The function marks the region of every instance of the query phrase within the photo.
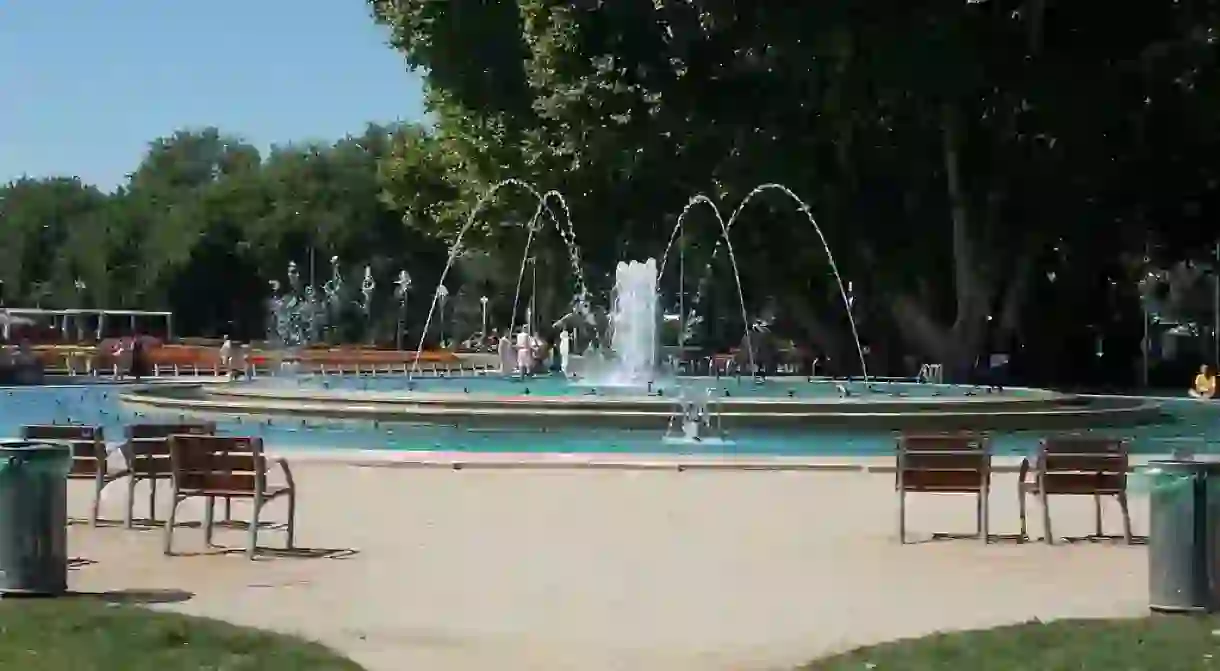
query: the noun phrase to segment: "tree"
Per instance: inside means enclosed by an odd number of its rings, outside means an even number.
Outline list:
[[[0,189],[0,241],[0,280],[4,283],[7,302],[11,304],[31,303],[42,304],[58,293],[62,295],[71,290],[71,281],[64,287],[55,278],[55,252],[75,230],[99,214],[106,202],[105,194],[72,178],[26,179],[18,180]]]
[[[560,4],[536,0],[501,3],[372,0],[375,18],[387,25],[410,66],[426,70],[438,132],[413,146],[410,169],[420,176],[432,170],[466,206],[493,181],[513,174],[570,194],[594,268],[637,248],[652,249],[680,203],[695,191],[736,202],[758,182],[781,181],[809,197],[842,269],[874,298],[864,304],[877,330],[899,332],[918,354],[944,363],[951,378],[966,377],[981,352],[1038,337],[1021,326],[1025,299],[1046,266],[1070,257],[1116,258],[1153,226],[1116,192],[1142,165],[1177,164],[1192,178],[1164,184],[1166,204],[1198,191],[1209,173],[1149,143],[1150,129],[1177,130],[1163,121],[1166,110],[1191,109],[1188,119],[1214,119],[1212,101],[1196,83],[1214,78],[1214,11],[1190,4],[1140,3],[1112,26],[1080,6],[1009,0],[782,4],[715,0]],[[748,264],[748,282],[795,310],[809,337],[841,352],[841,328],[817,316],[827,310],[800,297],[831,295],[825,274],[806,270],[824,263],[820,241],[787,201],[766,197],[745,216],[767,223],[735,231],[734,244],[765,264]],[[450,207],[430,207],[430,217],[416,218],[437,235],[451,235],[461,219]],[[1212,129],[1192,124],[1186,136],[1209,139]],[[1121,151],[1141,159],[1115,162]],[[392,179],[386,188],[402,198]]]
[[[0,234],[13,243],[0,248],[0,272],[10,304],[172,310],[181,332],[254,338],[264,335],[269,280],[281,280],[289,259],[303,264],[316,255],[321,266],[314,289],[320,295],[330,256],[341,256],[351,302],[365,265],[372,267],[380,288],[374,308],[382,334],[395,317],[390,283],[401,267],[424,276],[439,275],[444,249],[415,233],[380,199],[379,160],[388,154],[396,134],[412,132],[409,127],[368,126],[363,132],[332,143],[275,148],[264,162],[255,147],[217,129],[183,130],[151,142],[146,156],[125,185],[110,195],[71,179],[21,180],[0,190]],[[344,307],[350,337],[360,337],[366,322]]]

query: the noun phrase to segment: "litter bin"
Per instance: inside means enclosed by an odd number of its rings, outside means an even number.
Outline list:
[[[66,444],[47,442],[15,441],[0,441],[0,594],[58,595],[67,591],[67,558],[66,537],[67,515],[66,489],[67,475],[71,467],[71,447]]]
[[[1149,487],[1150,523],[1148,556],[1150,609],[1159,612],[1212,612],[1220,610],[1220,554],[1217,549],[1220,533],[1220,461],[1166,460],[1150,462],[1144,472]]]

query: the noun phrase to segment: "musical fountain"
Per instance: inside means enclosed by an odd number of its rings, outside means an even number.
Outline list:
[[[574,228],[563,196],[554,190],[543,193],[524,181],[511,179],[493,185],[474,207],[453,243],[430,304],[414,361],[403,370],[340,375],[294,370],[292,386],[260,383],[147,388],[124,394],[124,402],[147,411],[247,417],[245,427],[277,426],[276,417],[290,417],[299,430],[295,441],[409,450],[597,452],[656,452],[833,453],[890,450],[893,430],[1016,430],[1128,426],[1160,418],[1158,404],[1136,399],[1098,400],[1034,389],[989,390],[871,378],[851,310],[851,298],[827,241],[806,203],[781,184],[764,184],[750,192],[725,221],[714,200],[700,194],[686,202],[660,258],[618,264],[603,335],[585,279]],[[575,286],[571,310],[555,324],[593,330],[585,356],[571,356],[571,375],[540,373],[514,375],[500,354],[473,356],[453,369],[421,368],[420,357],[436,312],[449,294],[445,284],[468,231],[497,192],[509,186],[530,193],[538,204],[526,226],[527,238],[506,334],[517,333],[522,279],[533,240],[550,224],[565,245]],[[805,215],[821,242],[846,312],[860,362],[860,376],[854,380],[795,377],[755,380],[751,325],[729,234],[752,200],[767,192],[781,192]],[[733,270],[745,343],[745,375],[698,377],[660,368],[660,283],[677,240],[680,275],[686,273],[682,235],[690,211],[700,206],[710,209],[720,228],[713,254],[725,247]],[[272,299],[273,330],[286,351],[303,346],[326,325],[341,279],[324,291],[327,306],[318,306],[291,263],[287,292]],[[708,261],[689,310],[679,309],[681,340],[700,319],[699,308],[712,266]],[[359,306],[368,320],[375,281],[366,268]],[[399,278],[397,295],[404,313],[406,279]],[[332,259],[332,278],[341,278],[337,259]],[[1029,440],[1008,433],[1006,440]]]
[[[625,262],[617,265],[609,319],[610,329],[610,351],[604,355],[590,354],[581,374],[585,384],[595,387],[644,387],[656,380],[656,358],[659,347],[658,332],[658,274],[655,259],[649,259],[645,262]]]

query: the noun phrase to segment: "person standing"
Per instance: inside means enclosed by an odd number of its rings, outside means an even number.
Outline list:
[[[509,375],[512,371],[513,366],[512,341],[510,335],[507,333],[498,339],[497,349],[500,373],[504,375]]]
[[[523,378],[530,372],[530,360],[532,355],[530,337],[524,326],[516,337],[516,362],[517,368],[516,372]]]
[[[232,343],[229,336],[226,334],[220,347],[218,353],[218,361],[220,369],[226,377],[233,379],[232,352]]]
[[[570,377],[570,347],[571,349],[570,335],[566,328],[561,331],[559,338],[559,348],[560,368],[565,377]]]
[[[130,350],[130,375],[138,382],[143,377],[147,376],[149,372],[149,368],[148,355],[146,347],[139,334],[133,335]]]

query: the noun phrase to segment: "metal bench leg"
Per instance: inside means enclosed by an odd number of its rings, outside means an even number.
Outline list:
[[[1095,512],[1095,533],[1096,537],[1101,538],[1103,535],[1103,522],[1101,498],[1100,494],[1094,494]]]
[[[127,476],[127,488],[126,507],[124,519],[124,524],[125,528],[129,529],[133,528],[134,504],[135,488],[137,479],[134,474]]]
[[[1044,537],[1044,542],[1049,545],[1054,543],[1054,539],[1049,508],[1049,498],[1044,488],[1039,493],[1043,519]]]
[[[99,465],[99,469],[95,479],[95,487],[90,516],[89,525],[96,528],[100,514],[100,507],[102,491],[106,484],[104,472],[100,469],[104,466]]]
[[[148,479],[150,485],[149,498],[149,521],[152,525],[156,523],[156,513],[155,509],[156,499],[157,477],[152,477]]]
[[[214,534],[214,508],[215,498],[211,496],[207,496],[205,504],[204,517],[203,525],[204,529],[204,538],[205,546],[209,548],[214,546],[213,540]]]
[[[180,498],[175,490],[171,501],[171,505],[165,527],[164,536],[164,548],[163,550],[165,555],[172,555],[172,536],[175,524],[177,508],[180,502]]]
[[[257,496],[253,500],[252,512],[248,534],[248,541],[246,553],[247,559],[254,560],[257,550],[257,538],[260,521],[260,516],[264,502],[261,497]]]
[[[1118,494],[1118,500],[1121,512],[1122,518],[1125,541],[1129,544],[1133,543],[1133,537],[1127,497],[1126,493],[1124,492]]]
[[[990,540],[990,535],[989,531],[990,527],[989,520],[990,515],[989,504],[989,488],[985,487],[981,493],[979,498],[980,504],[980,529],[982,540],[986,545]]]
[[[1020,527],[1018,541],[1021,542],[1028,540],[1027,522],[1027,515],[1026,498],[1028,493],[1024,487],[1019,484],[1017,493],[1018,497],[1018,504]]]
[[[287,495],[288,499],[287,523],[286,530],[286,547],[290,550],[294,549],[295,545],[295,528],[296,506],[296,495],[294,490],[289,490]]]
[[[900,490],[898,499],[898,534],[900,543],[905,544],[906,540],[905,525],[905,492]]]

